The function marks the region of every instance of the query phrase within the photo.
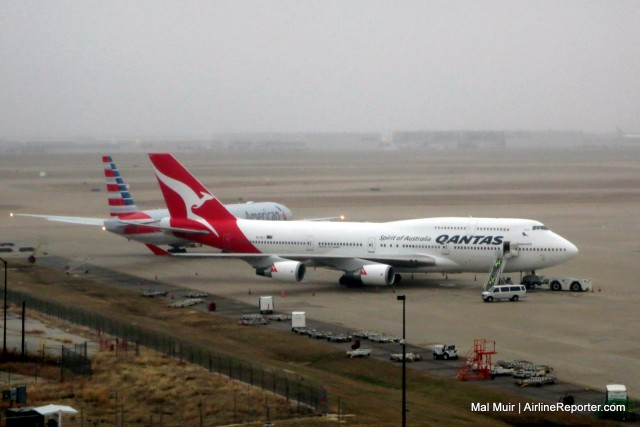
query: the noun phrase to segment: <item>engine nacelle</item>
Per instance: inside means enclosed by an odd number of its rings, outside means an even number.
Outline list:
[[[270,277],[277,280],[291,282],[301,282],[304,278],[306,271],[306,266],[300,262],[294,261],[282,261],[273,263],[270,267],[256,269],[256,274],[261,276]]]
[[[395,279],[395,272],[392,266],[381,264],[372,264],[361,267],[359,274],[360,279],[364,285],[386,285],[388,286],[393,284]]]

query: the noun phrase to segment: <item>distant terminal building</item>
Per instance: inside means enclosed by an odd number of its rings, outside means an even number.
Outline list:
[[[516,131],[482,130],[466,131],[405,131],[393,133],[392,144],[398,148],[424,148],[454,150],[458,149],[462,150],[516,148],[570,148],[584,145],[586,141],[583,131]]]
[[[393,136],[393,142],[399,146],[410,146],[428,148],[463,149],[492,148],[502,148],[506,146],[506,136],[504,131],[411,131],[409,132],[395,132]]]

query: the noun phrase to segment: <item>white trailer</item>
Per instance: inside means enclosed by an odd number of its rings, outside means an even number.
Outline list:
[[[356,350],[351,350],[346,352],[347,356],[351,358],[360,357],[369,357],[371,354],[372,349],[354,349]]]
[[[260,314],[272,314],[274,310],[274,301],[272,296],[261,296],[259,299],[259,310]]]
[[[406,356],[405,360],[411,362],[419,361],[423,359],[422,358],[420,354],[416,353],[406,353]],[[390,354],[390,359],[393,361],[402,361],[403,359],[403,354],[401,353],[392,353],[394,354]]]
[[[306,316],[305,312],[292,312],[291,319],[292,325],[291,323],[292,330],[298,328],[306,328]]]

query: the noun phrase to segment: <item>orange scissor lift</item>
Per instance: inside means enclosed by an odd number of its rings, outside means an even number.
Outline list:
[[[474,342],[473,352],[467,360],[467,365],[459,370],[457,377],[460,381],[494,379],[491,372],[492,363],[491,360],[492,355],[496,354],[495,347],[495,341],[489,341],[485,339],[475,339]]]

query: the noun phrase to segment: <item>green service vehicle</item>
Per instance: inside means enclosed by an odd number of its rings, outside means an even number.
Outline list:
[[[615,419],[625,421],[630,421],[635,420],[636,414],[630,409],[630,402],[627,393],[626,386],[621,384],[608,384],[606,387],[606,393],[604,405],[602,406],[598,412],[598,417],[601,418]],[[613,405],[619,405],[619,410],[612,407]]]

